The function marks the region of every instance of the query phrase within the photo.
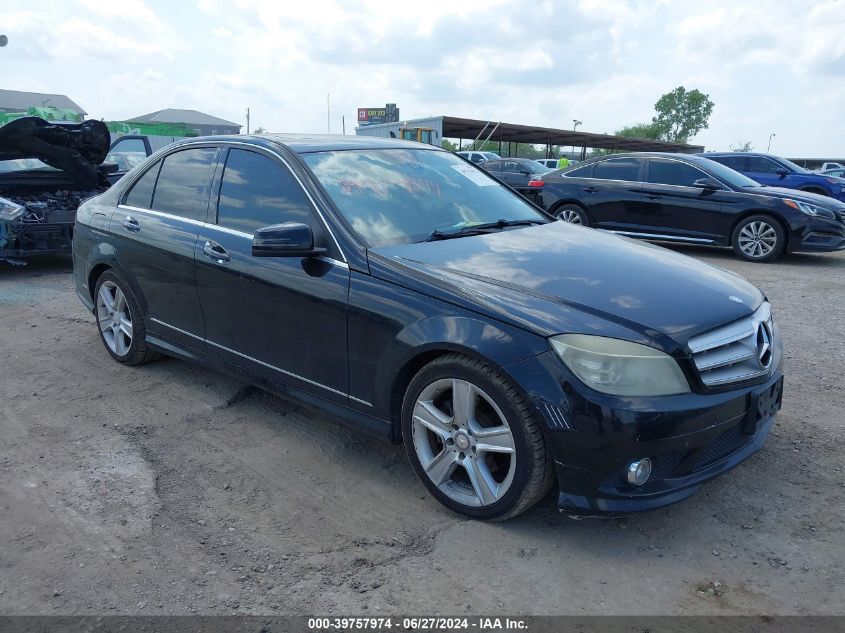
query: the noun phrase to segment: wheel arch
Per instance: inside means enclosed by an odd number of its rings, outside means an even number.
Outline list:
[[[585,205],[579,200],[572,198],[563,198],[558,200],[549,208],[548,212],[552,214],[556,214],[554,213],[563,206],[570,204],[577,206],[585,212],[589,219],[589,214]]]
[[[831,192],[826,189],[820,185],[810,184],[812,185],[806,185],[798,188],[799,192],[800,191],[822,195],[827,197],[831,197]]]
[[[486,353],[487,350],[447,341],[437,341],[416,347],[399,365],[391,380],[387,396],[387,404],[389,411],[391,429],[390,438],[393,443],[401,444],[401,418],[402,406],[407,389],[414,376],[426,365],[443,356],[456,353],[489,365],[513,382],[515,388],[527,397],[522,386],[517,383],[506,369],[507,361],[516,362],[517,358],[508,358],[504,356],[497,359],[493,354]],[[540,350],[531,349],[527,351],[519,361],[537,354]]]

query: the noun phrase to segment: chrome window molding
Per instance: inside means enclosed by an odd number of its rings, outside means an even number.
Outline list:
[[[232,349],[204,338],[150,316],[150,321],[173,330],[182,334],[203,342],[261,365],[285,375],[323,389],[330,392],[350,399],[367,406],[372,406],[372,404],[366,401],[339,390],[333,388],[280,368]]]
[[[610,229],[609,232],[626,236],[648,239],[668,241],[673,241],[710,244],[714,243],[714,240],[701,238],[696,238],[658,234],[634,232],[629,231],[615,230]]]

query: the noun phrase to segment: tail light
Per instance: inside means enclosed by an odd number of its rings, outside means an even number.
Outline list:
[[[528,187],[537,188],[542,188],[544,185],[544,181],[540,180],[530,180],[528,183]]]

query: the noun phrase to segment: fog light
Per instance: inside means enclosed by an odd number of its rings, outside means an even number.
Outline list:
[[[636,486],[641,486],[647,481],[651,473],[651,461],[648,457],[634,462],[629,465],[627,473],[627,480],[629,484]]]

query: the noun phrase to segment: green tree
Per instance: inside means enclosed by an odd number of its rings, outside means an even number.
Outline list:
[[[442,148],[452,152],[458,151],[458,145],[446,139],[443,139],[441,145]]]
[[[708,127],[708,120],[712,112],[714,104],[707,95],[696,89],[687,91],[682,85],[672,91],[661,96],[654,106],[657,114],[653,119],[653,123],[660,126],[664,131],[663,135],[666,140],[683,143],[700,131]]]
[[[659,139],[663,138],[665,130],[662,126],[654,122],[648,122],[631,125],[624,127],[616,131],[614,134],[618,136],[651,139]]]

